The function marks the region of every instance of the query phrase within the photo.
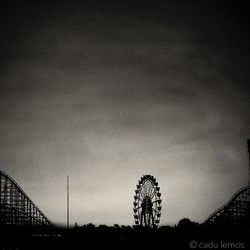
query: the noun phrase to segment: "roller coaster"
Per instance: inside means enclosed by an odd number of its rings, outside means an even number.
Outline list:
[[[18,184],[7,174],[0,170],[0,225],[14,225],[37,226],[53,226],[53,224],[43,213],[32,201],[26,194]]]
[[[219,225],[223,227],[227,224],[228,226],[228,224],[236,226],[242,226],[248,224],[250,224],[250,187],[246,186],[238,190],[227,203],[212,213],[204,222],[204,224],[208,224],[210,225],[214,224]]]
[[[226,204],[222,206],[213,212],[203,223],[205,225],[210,225],[214,226],[214,225],[220,228],[249,228],[250,226],[250,141],[248,138],[247,144],[248,142],[249,164],[249,172],[248,185],[239,189]]]

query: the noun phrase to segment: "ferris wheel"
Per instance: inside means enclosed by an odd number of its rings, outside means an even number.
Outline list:
[[[162,202],[161,197],[160,188],[158,185],[158,183],[154,177],[150,175],[145,175],[140,178],[138,186],[137,184],[136,187],[134,199],[133,205],[134,203],[134,207],[133,209],[134,213],[135,225],[139,225],[147,227],[157,227],[160,221],[162,207],[161,204]]]

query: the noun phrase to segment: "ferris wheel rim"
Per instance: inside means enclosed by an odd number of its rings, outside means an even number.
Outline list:
[[[139,180],[139,184],[136,185],[136,187],[134,199],[134,208],[133,206],[135,223],[137,226],[138,224],[150,226],[158,226],[159,222],[160,222],[161,212],[162,207],[161,204],[161,196],[160,189],[156,180],[156,178],[151,175],[143,175]],[[150,209],[148,210],[143,209],[143,204],[145,208],[145,204],[150,204]]]

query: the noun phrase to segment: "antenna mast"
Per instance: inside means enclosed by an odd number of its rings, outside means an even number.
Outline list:
[[[250,139],[247,139],[248,150],[249,156],[249,171],[248,176],[249,174],[248,179],[248,187],[250,184]]]
[[[69,176],[67,176],[67,228],[69,228]]]

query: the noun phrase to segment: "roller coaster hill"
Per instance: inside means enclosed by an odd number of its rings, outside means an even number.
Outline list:
[[[248,144],[249,162],[248,182],[247,186],[240,188],[231,198],[227,203],[216,210],[203,222],[204,226],[211,230],[222,231],[246,232],[250,232],[250,141],[248,138],[247,143]]]
[[[7,174],[0,170],[0,225],[33,226],[48,227],[52,227],[53,224],[44,214],[32,201],[26,194],[18,184]]]
[[[33,238],[36,235],[47,235],[45,234],[53,235],[55,232],[55,228],[52,222],[48,218],[34,203],[17,183],[9,175],[4,172],[0,170],[0,249],[26,249],[27,245],[27,242],[34,242]],[[33,244],[31,244],[30,247],[36,249]]]

